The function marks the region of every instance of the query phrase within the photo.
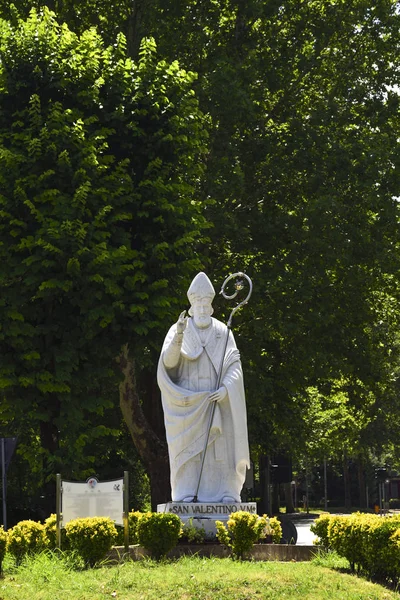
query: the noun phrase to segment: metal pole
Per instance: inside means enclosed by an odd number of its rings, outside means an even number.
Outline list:
[[[309,514],[309,484],[308,465],[308,461],[306,464],[306,513]]]
[[[324,510],[327,511],[328,509],[328,502],[327,493],[328,495],[327,488],[327,461],[325,457],[324,459]]]
[[[61,509],[61,474],[56,474],[56,544],[59,549],[61,549],[61,522],[62,518]]]
[[[225,295],[225,287],[232,278],[245,278],[249,284],[249,292],[246,298],[232,310],[227,325],[227,331],[222,355],[217,378],[217,382],[215,388],[215,392],[219,389],[222,377],[222,373],[224,360],[232,323],[233,316],[238,309],[247,303],[252,293],[252,281],[247,275],[241,272],[239,272],[231,275],[225,279],[220,292],[225,299],[234,299],[244,286],[242,282],[236,282],[235,287],[236,291],[231,296]],[[199,475],[196,490],[192,502],[198,502],[198,494],[203,471],[208,442],[213,420],[216,407],[216,401],[214,401],[211,408],[210,414],[202,456]]]
[[[272,515],[272,510],[271,505],[272,507],[271,498],[271,476],[270,467],[271,461],[269,453],[267,456],[265,472],[266,484],[265,486],[266,490],[266,512],[268,515]]]
[[[5,455],[5,440],[4,436],[1,440],[1,451],[2,473],[2,499],[3,521],[3,526],[5,531],[7,531],[7,519],[6,496],[7,487],[6,482],[6,478]]]
[[[124,471],[123,497],[123,513],[124,535],[124,541],[125,553],[129,555],[129,475],[128,471]]]

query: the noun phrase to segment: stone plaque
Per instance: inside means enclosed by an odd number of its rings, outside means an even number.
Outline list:
[[[64,526],[70,521],[77,518],[90,517],[108,517],[115,521],[116,525],[123,525],[123,479],[102,482],[98,482],[97,479],[92,477],[85,483],[62,481],[61,505],[62,519],[62,525]]]
[[[232,513],[243,511],[253,514],[257,514],[257,506],[255,502],[225,503],[201,503],[169,502],[157,506],[157,512],[166,512],[176,514],[185,523],[189,521],[195,527],[204,529],[207,537],[213,538],[216,534],[215,521],[227,521]]]
[[[157,512],[168,512],[176,514],[180,517],[184,517],[189,518],[194,517],[207,518],[211,518],[215,520],[223,520],[229,518],[230,514],[240,511],[248,512],[254,514],[258,513],[257,512],[256,502],[226,503],[196,503],[174,502],[169,502],[169,503],[158,505]]]

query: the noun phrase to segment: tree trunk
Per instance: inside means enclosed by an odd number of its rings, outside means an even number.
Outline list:
[[[280,510],[280,501],[279,484],[273,484],[272,487],[272,502],[271,513],[274,514],[279,514]]]
[[[351,497],[350,480],[350,476],[348,460],[347,452],[344,450],[343,459],[343,463],[344,485],[344,503],[347,510],[351,510]]]
[[[141,405],[138,392],[134,358],[129,357],[128,347],[124,345],[119,361],[120,368],[124,376],[123,380],[120,385],[120,405],[123,416],[134,443],[150,479],[151,499],[152,510],[156,510],[157,504],[165,503],[171,499],[170,478],[168,447],[166,441],[157,435],[146,418]]]
[[[44,519],[56,512],[56,499],[54,461],[59,445],[59,435],[57,427],[51,421],[41,421],[39,425],[40,429],[40,438],[41,446],[44,451],[42,467],[43,478],[42,497],[42,501],[39,510],[42,513],[40,517]]]
[[[148,35],[146,24],[149,18],[148,14],[154,6],[154,0],[133,0],[131,13],[129,14],[127,22],[127,45],[128,55],[135,60],[137,60],[139,52],[140,45],[142,38]]]
[[[259,514],[271,514],[270,497],[270,473],[269,469],[270,459],[269,455],[261,454],[259,458],[260,487],[260,503],[258,508]]]
[[[294,513],[295,509],[293,501],[292,486],[291,482],[288,482],[283,484],[284,488],[285,502],[286,509],[286,513]]]
[[[363,457],[360,452],[358,456],[357,464],[358,472],[359,496],[359,508],[367,508],[366,489],[366,485],[364,467],[364,462]]]

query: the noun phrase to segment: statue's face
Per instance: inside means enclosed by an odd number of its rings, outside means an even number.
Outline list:
[[[205,297],[203,298],[196,298],[191,306],[191,311],[196,327],[201,328],[205,328],[209,326],[211,322],[211,316],[213,312],[212,305],[210,298]]]

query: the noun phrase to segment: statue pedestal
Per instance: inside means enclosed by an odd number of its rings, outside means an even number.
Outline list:
[[[157,506],[157,512],[177,514],[185,525],[189,520],[192,525],[200,529],[204,528],[207,538],[212,538],[216,536],[215,520],[224,522],[228,520],[231,513],[242,511],[248,512],[252,514],[257,514],[257,507],[255,502],[225,503],[211,503],[199,502],[195,503],[181,502],[169,502]]]

